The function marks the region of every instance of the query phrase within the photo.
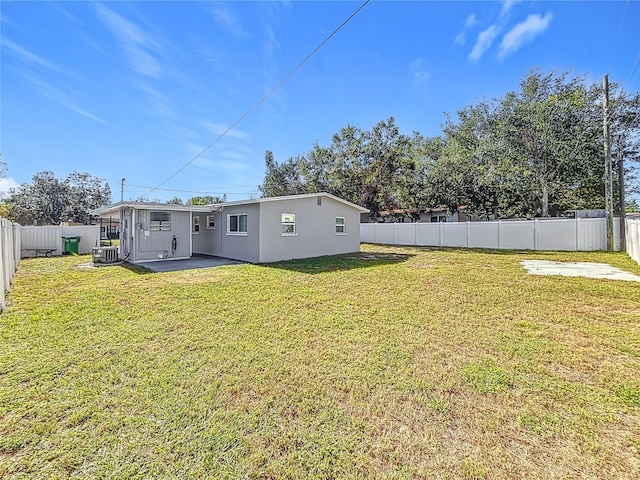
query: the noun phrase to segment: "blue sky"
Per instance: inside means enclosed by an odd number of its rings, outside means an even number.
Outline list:
[[[599,82],[605,73],[629,91],[640,91],[640,1],[568,2],[540,1],[450,2],[371,1],[281,87],[216,144],[162,186],[163,190],[148,191],[174,174],[245,113],[355,10],[362,2],[193,2],[189,1],[85,2],[1,1],[1,153],[8,170],[0,190],[26,182],[38,171],[51,170],[61,179],[76,169],[109,180],[115,202],[120,196],[120,179],[126,177],[124,199],[147,195],[152,199],[187,198],[200,194],[227,194],[230,201],[256,195],[264,174],[264,150],[272,150],[277,162],[308,151],[316,141],[326,145],[340,128],[349,124],[365,129],[393,115],[403,133],[440,134],[445,115],[484,97],[492,99],[516,88],[529,68],[568,70]]]

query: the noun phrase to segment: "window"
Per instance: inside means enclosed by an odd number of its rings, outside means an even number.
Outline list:
[[[336,233],[337,234],[341,234],[345,235],[346,233],[345,217],[336,217],[335,229]]]
[[[207,221],[206,228],[209,229],[215,229],[215,215],[208,215],[207,217]]]
[[[193,216],[193,222],[192,229],[192,233],[199,233],[200,229],[200,227],[199,216]]]
[[[247,214],[227,214],[227,234],[239,234],[246,235],[247,231]]]
[[[295,220],[295,214],[282,213],[281,218],[281,234],[284,236],[291,236],[296,235]]]
[[[150,230],[155,231],[167,231],[171,230],[171,216],[170,212],[162,211],[151,211],[150,214]]]

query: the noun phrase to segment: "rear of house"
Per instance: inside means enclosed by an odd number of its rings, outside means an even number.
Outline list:
[[[359,215],[368,210],[327,193],[316,193],[231,202],[204,206],[157,204],[134,202],[123,202],[91,212],[100,215],[119,212],[120,218],[120,256],[131,263],[146,261],[188,258],[195,254],[216,256],[256,263],[356,252],[360,249]]]
[[[256,263],[356,252],[360,249],[359,215],[368,210],[326,193],[318,193],[233,202],[222,204],[220,210],[210,215],[193,213],[192,230],[193,253],[213,255]]]

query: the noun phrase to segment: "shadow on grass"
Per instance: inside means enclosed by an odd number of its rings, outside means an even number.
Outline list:
[[[399,263],[404,262],[416,254],[412,254],[381,252],[372,251],[338,255],[317,257],[306,259],[293,260],[269,263],[257,264],[262,267],[273,268],[312,274],[339,271],[344,271]]]
[[[118,265],[119,266],[132,272],[138,274],[142,275],[151,274],[155,273],[155,272],[143,266],[130,263],[126,262],[123,262]]]

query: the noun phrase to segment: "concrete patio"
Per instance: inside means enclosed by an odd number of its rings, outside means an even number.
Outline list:
[[[151,261],[137,263],[137,264],[155,272],[169,272],[194,269],[205,268],[220,266],[241,264],[245,262],[214,256],[196,255],[188,259]]]

